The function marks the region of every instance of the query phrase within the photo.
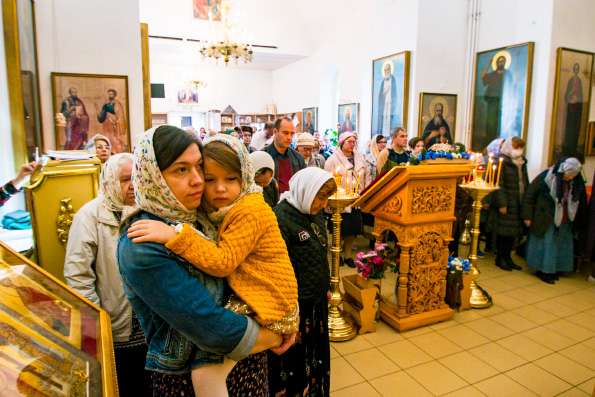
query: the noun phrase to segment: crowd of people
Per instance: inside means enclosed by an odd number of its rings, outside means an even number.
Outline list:
[[[83,206],[74,217],[66,250],[64,277],[70,286],[111,314],[119,389],[122,396],[142,395],[163,396],[193,395],[224,396],[330,396],[330,356],[327,303],[330,279],[327,252],[332,225],[324,219],[328,198],[338,190],[333,174],[338,168],[361,176],[360,192],[393,167],[408,164],[430,145],[451,143],[432,133],[408,141],[407,130],[397,127],[389,137],[378,135],[371,138],[367,152],[361,151],[356,131],[340,133],[337,146],[332,152],[316,133],[298,133],[292,119],[283,117],[254,134],[251,127],[237,127],[231,134],[191,133],[167,124],[144,132],[133,152],[111,155],[110,139],[98,134],[91,140],[102,165],[100,196]],[[516,247],[539,278],[549,284],[576,268],[575,258],[580,255],[587,263],[592,259],[595,237],[595,203],[592,195],[588,206],[580,157],[564,157],[529,182],[524,140],[515,137],[495,141],[485,150],[502,159],[501,188],[485,199],[482,233],[488,249],[494,250],[496,265],[506,271],[522,268],[511,256]],[[353,243],[375,219],[355,208],[347,208],[342,215],[343,263],[353,267]],[[470,213],[469,198],[458,189],[454,231],[455,244]],[[0,205],[18,191],[23,180],[34,170],[34,163],[24,165],[16,178],[0,188]],[[595,282],[595,268],[589,280]]]

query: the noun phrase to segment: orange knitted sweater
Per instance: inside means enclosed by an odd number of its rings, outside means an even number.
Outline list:
[[[217,243],[202,237],[186,223],[178,235],[166,243],[166,247],[206,273],[216,277],[226,277],[230,286],[237,296],[250,306],[262,324],[280,320],[296,310],[298,296],[296,278],[275,215],[260,193],[252,193],[244,196],[229,210],[219,228],[219,235]]]

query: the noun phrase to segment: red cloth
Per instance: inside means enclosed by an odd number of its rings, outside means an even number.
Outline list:
[[[290,160],[288,157],[284,159],[278,156],[276,159],[278,170],[278,174],[277,178],[279,190],[279,194],[289,190],[289,181],[292,176],[292,172]]]

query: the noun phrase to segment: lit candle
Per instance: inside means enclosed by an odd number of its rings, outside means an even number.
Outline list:
[[[495,164],[493,166],[492,164],[491,181],[492,186],[495,186],[496,180],[496,168],[497,168]]]
[[[502,156],[499,160],[497,175],[497,178],[496,185],[499,185],[500,176],[501,174],[501,169],[503,160]]]
[[[476,179],[476,169],[473,169],[472,174],[472,181],[475,181]]]

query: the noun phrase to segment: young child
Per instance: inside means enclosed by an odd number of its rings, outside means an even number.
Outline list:
[[[277,205],[279,198],[278,184],[274,177],[275,164],[273,159],[270,154],[264,151],[255,151],[249,155],[253,165],[253,170],[255,173],[254,179],[256,184],[262,188],[265,201],[272,209]],[[272,185],[273,189],[265,189],[268,185]]]
[[[227,304],[228,308],[242,314],[252,314],[260,324],[288,338],[297,332],[299,319],[297,300],[297,281],[274,213],[264,200],[260,188],[255,184],[252,164],[245,146],[238,140],[228,136],[219,135],[206,139],[203,151],[205,188],[202,206],[206,213],[199,214],[206,236],[186,224],[172,227],[159,222],[146,223],[141,230],[128,232],[133,242],[144,242],[149,241],[165,243],[167,248],[187,260],[202,271],[216,277],[225,277],[234,293]],[[215,359],[197,368],[193,368],[192,378],[196,396],[227,396],[226,378],[235,363],[227,358],[221,366],[221,360]]]

